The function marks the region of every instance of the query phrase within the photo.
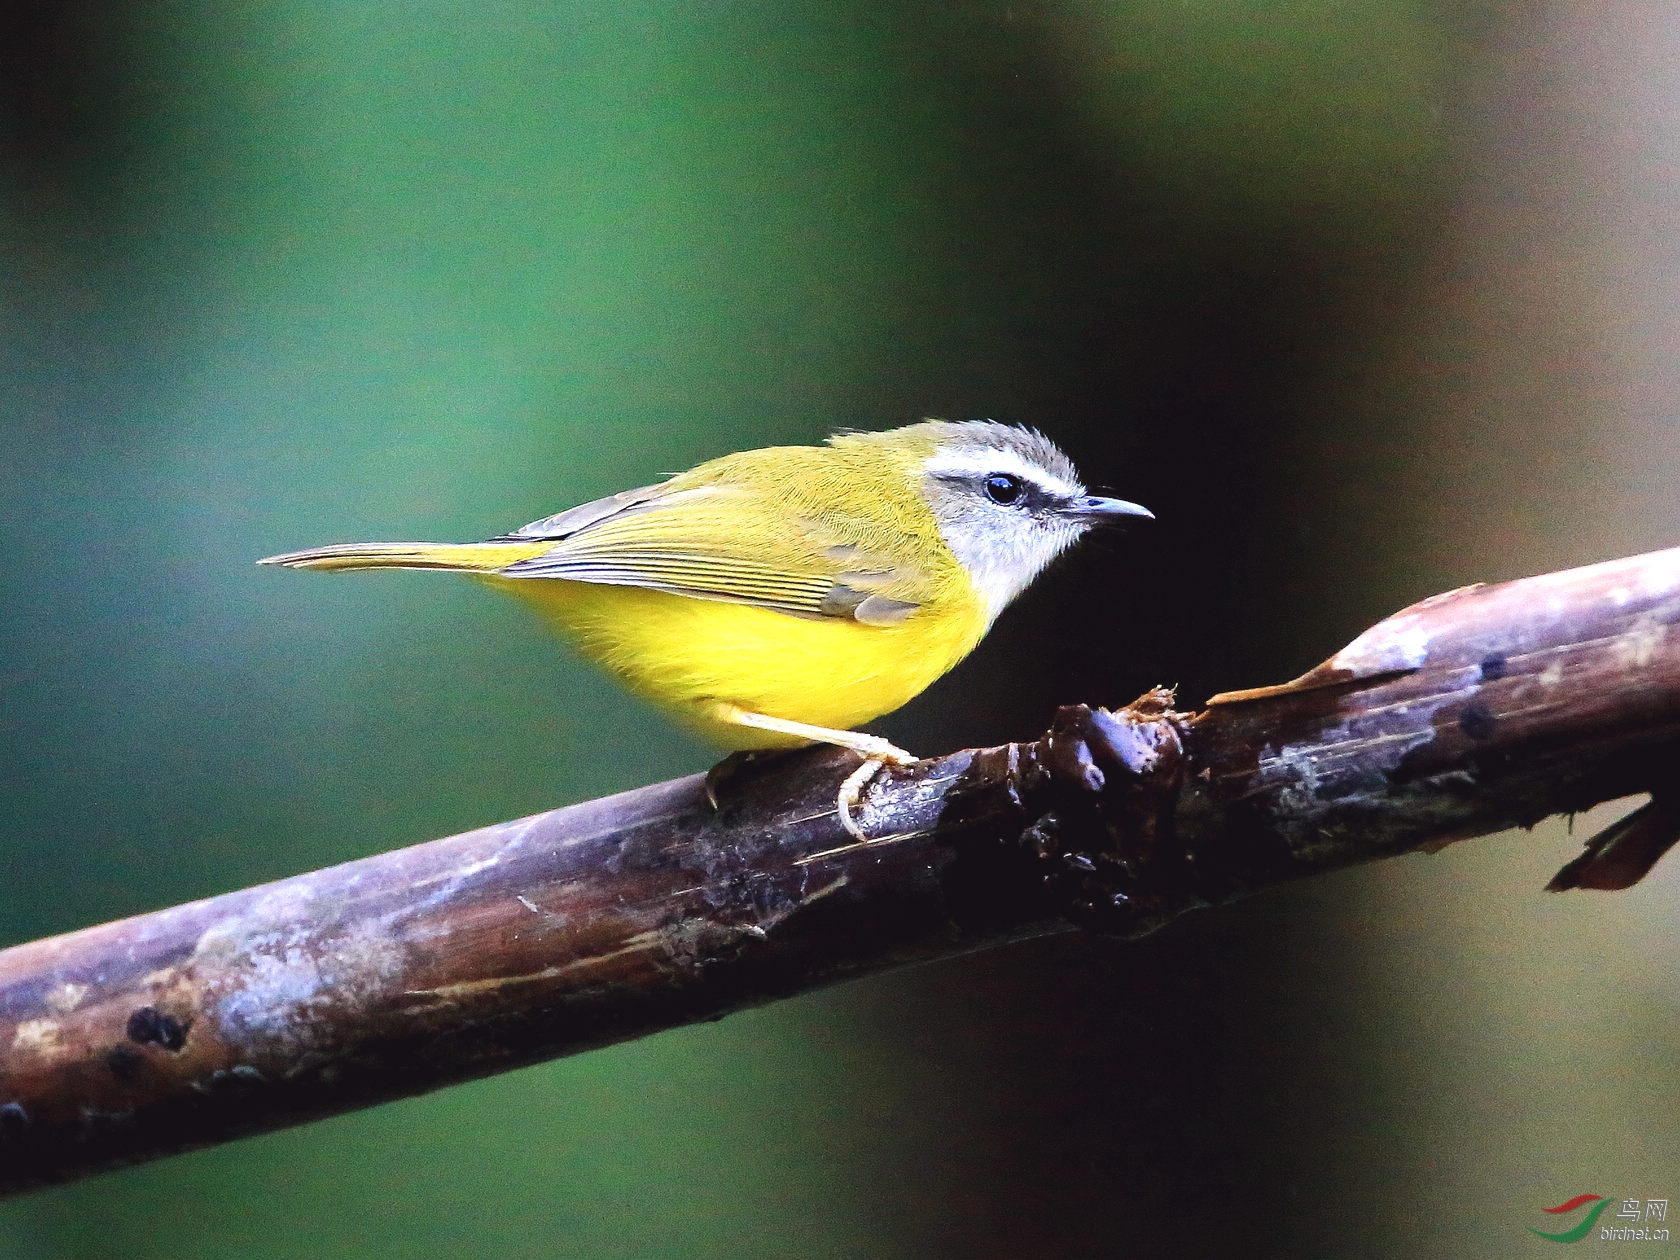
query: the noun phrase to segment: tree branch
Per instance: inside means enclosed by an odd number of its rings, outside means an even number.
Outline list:
[[[882,776],[861,816],[871,840],[857,844],[835,819],[835,791],[854,759],[827,749],[728,766],[714,807],[699,775],[0,952],[0,1190],[26,1187],[336,1113],[727,1012],[909,961],[942,957],[1077,924],[1129,936],[1149,932],[1178,914],[1288,879],[1534,822],[1646,790],[1653,803],[1589,843],[1552,886],[1627,887],[1680,835],[1680,804],[1671,794],[1680,743],[1680,548],[1512,583],[1449,592],[1394,615],[1295,683],[1214,697],[1199,714],[1174,713],[1163,691],[1116,712],[1068,706],[1038,742],[956,753]]]

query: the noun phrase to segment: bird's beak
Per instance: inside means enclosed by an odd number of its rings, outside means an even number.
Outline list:
[[[1068,514],[1093,524],[1117,521],[1124,518],[1155,519],[1152,512],[1138,504],[1123,500],[1098,496],[1087,496],[1072,502]]]

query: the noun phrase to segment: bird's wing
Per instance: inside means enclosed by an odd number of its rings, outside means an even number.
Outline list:
[[[507,538],[534,541],[553,538],[551,550],[500,570],[508,578],[556,578],[601,584],[643,587],[696,598],[748,604],[811,618],[848,618],[871,626],[903,623],[931,596],[929,576],[918,566],[884,556],[865,529],[810,520],[744,487],[724,484],[678,489],[667,483],[612,495],[524,527]]]

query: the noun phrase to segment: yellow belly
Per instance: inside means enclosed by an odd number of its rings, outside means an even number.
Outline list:
[[[968,654],[984,634],[989,621],[979,598],[949,599],[940,611],[924,607],[901,625],[880,627],[837,618],[806,619],[743,604],[696,599],[652,590],[549,579],[512,579],[487,576],[490,583],[533,604],[581,651],[639,694],[719,746],[732,749],[761,749],[798,746],[805,741],[715,720],[706,710],[717,701],[778,718],[846,731],[903,705]]]

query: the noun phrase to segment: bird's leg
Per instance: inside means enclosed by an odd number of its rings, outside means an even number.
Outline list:
[[[881,737],[862,732],[834,729],[775,717],[746,710],[732,704],[716,703],[711,710],[711,716],[721,721],[848,749],[865,758],[901,766],[915,765],[921,759]]]
[[[865,760],[844,782],[837,797],[836,810],[843,829],[861,842],[867,838],[854,819],[852,811],[860,802],[867,787],[885,765],[909,766],[918,762],[918,758],[881,737],[859,732],[834,729],[759,714],[733,705],[721,703],[712,708],[713,717],[727,722],[845,748],[854,752]]]

